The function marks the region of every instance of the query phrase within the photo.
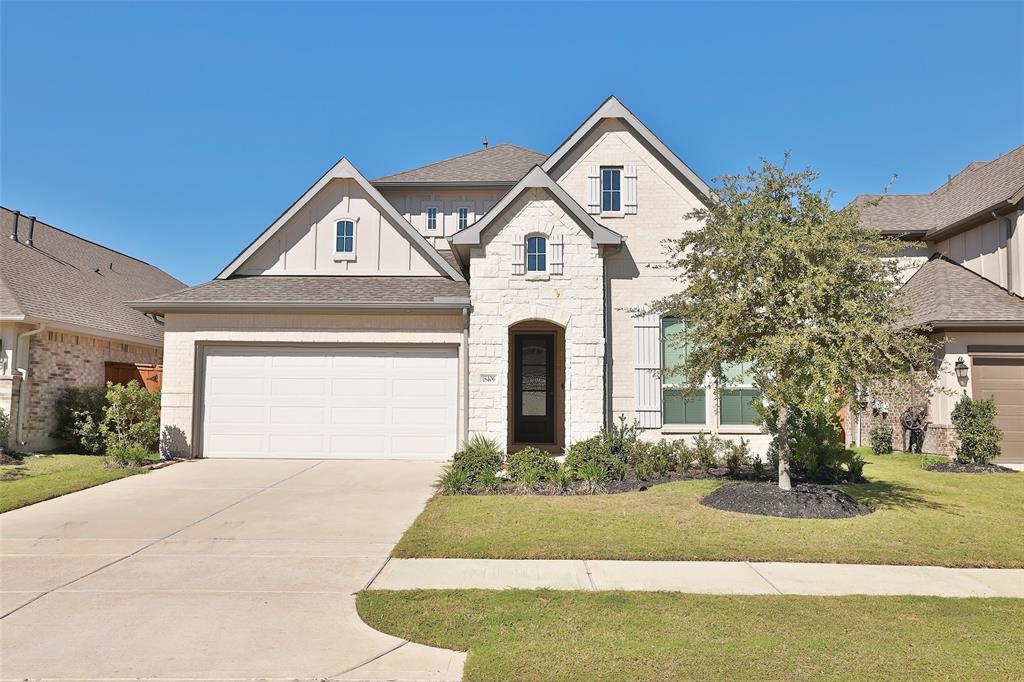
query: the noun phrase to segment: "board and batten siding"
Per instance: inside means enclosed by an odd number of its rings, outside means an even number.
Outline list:
[[[635,336],[635,347],[636,405],[635,414],[641,428],[648,429],[662,428],[661,364],[661,318],[656,313],[637,317],[634,324]]]

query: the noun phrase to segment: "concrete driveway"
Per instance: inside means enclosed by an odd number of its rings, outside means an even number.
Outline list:
[[[249,680],[253,679],[460,680],[466,654],[422,646],[374,631],[357,618],[353,593],[361,590],[383,565],[394,543],[420,512],[442,467],[437,462],[266,460],[199,460],[128,478],[0,515],[0,640],[0,676],[4,679],[128,679]]]

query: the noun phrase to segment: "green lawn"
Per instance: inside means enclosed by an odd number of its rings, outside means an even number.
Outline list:
[[[357,605],[360,616],[373,628],[415,642],[469,652],[465,680],[674,680],[681,679],[840,680],[915,679],[1024,680],[1024,599],[952,599],[913,597],[866,597],[722,596],[616,592],[604,593],[536,591],[372,591],[359,594]]]
[[[723,483],[704,480],[658,485],[645,492],[590,496],[435,496],[392,552],[396,557],[461,557],[551,559],[565,558],[782,561],[1008,567],[1024,567],[1024,474],[950,474],[924,471],[921,456],[903,455],[865,456],[867,484],[842,487],[846,491],[877,509],[870,515],[844,520],[806,520],[763,517],[718,511],[698,504],[699,499]]]
[[[48,455],[39,457],[26,457],[21,464],[0,466],[0,513],[128,476],[146,471],[146,469],[110,469],[104,467],[104,457],[80,455]]]

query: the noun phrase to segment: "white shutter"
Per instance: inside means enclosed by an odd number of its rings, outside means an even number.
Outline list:
[[[513,244],[513,252],[512,275],[521,275],[525,274],[525,247],[524,242],[520,241],[520,242]]]
[[[625,196],[624,207],[625,214],[637,214],[637,165],[626,165],[624,168],[624,192]]]
[[[661,320],[657,314],[639,316],[634,320],[635,337],[635,409],[640,428],[651,429],[662,427],[662,402],[660,368],[661,360]]]
[[[594,165],[588,167],[587,182],[588,204],[588,212],[591,214],[600,214],[601,201],[600,200],[600,171],[599,166]]]
[[[550,250],[549,268],[552,275],[563,275],[564,250],[562,241],[553,242],[549,242]]]

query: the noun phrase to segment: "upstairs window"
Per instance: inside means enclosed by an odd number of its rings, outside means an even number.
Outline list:
[[[353,221],[349,220],[341,220],[336,222],[336,245],[335,252],[339,254],[354,254],[355,225]]]
[[[621,185],[622,167],[601,167],[601,212],[619,212],[622,210],[621,205]]]
[[[428,207],[426,210],[426,230],[437,230],[438,209],[435,207]]]
[[[468,219],[469,211],[468,207],[459,207],[457,210],[457,222],[458,230],[464,230],[468,225],[469,221]]]
[[[526,238],[526,272],[547,272],[547,242],[546,238],[539,236],[532,236]]]

